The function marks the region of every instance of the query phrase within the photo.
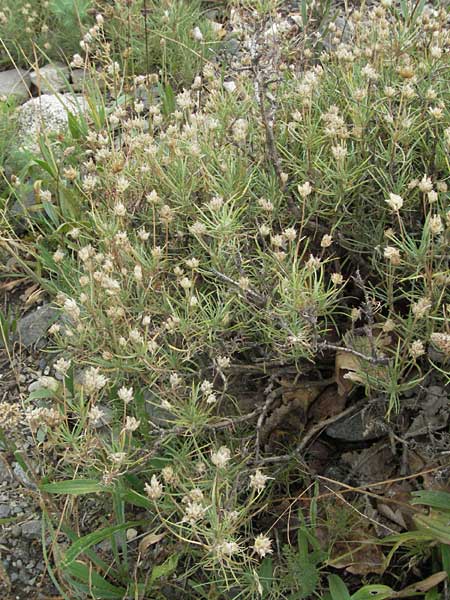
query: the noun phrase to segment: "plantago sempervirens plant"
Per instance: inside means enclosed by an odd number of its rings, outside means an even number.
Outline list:
[[[49,329],[56,348],[63,353],[54,366],[60,382],[38,394],[51,400],[27,416],[40,453],[48,447],[73,449],[46,476],[71,499],[75,479],[86,493],[95,492],[108,518],[109,533],[116,556],[111,569],[87,543],[81,567],[75,545],[53,551],[61,589],[79,599],[90,580],[99,599],[106,588],[117,597],[157,598],[159,577],[176,588],[182,576],[193,589],[220,599],[237,590],[243,598],[260,597],[262,566],[282,561],[269,508],[277,493],[278,473],[259,440],[265,408],[246,377],[250,372],[270,387],[269,369],[275,365],[305,375],[338,349],[355,358],[345,383],[381,397],[389,414],[400,406],[403,393],[421,382],[431,367],[430,348],[444,365],[449,365],[449,270],[448,153],[450,146],[448,59],[449,32],[444,8],[425,8],[410,20],[387,1],[348,14],[349,39],[330,28],[330,44],[318,30],[302,35],[302,16],[288,21],[275,13],[271,26],[248,9],[249,2],[235,2],[229,22],[238,22],[241,47],[226,76],[213,58],[212,47],[220,47],[222,28],[201,17],[200,2],[148,2],[152,10],[136,10],[137,3],[117,2],[95,20],[71,58],[73,66],[86,68],[103,83],[102,107],[92,101],[91,114],[48,148],[40,195],[47,212],[30,216],[32,239],[19,245],[11,225],[2,226],[1,243],[26,270],[33,259],[40,282],[60,309],[61,319]],[[244,386],[255,402],[248,412],[239,405]],[[127,529],[138,527],[143,538],[140,546],[125,537]],[[69,538],[77,527],[66,510],[63,516]],[[12,200],[20,194],[24,180],[8,187]],[[286,466],[287,477],[299,475],[295,459]],[[149,557],[167,557],[150,574]],[[155,72],[145,72],[145,31],[153,36],[147,40],[148,64]],[[256,14],[273,15],[274,7],[259,7]],[[136,569],[131,582],[130,555],[134,551]],[[141,512],[137,525],[132,515],[137,506]]]

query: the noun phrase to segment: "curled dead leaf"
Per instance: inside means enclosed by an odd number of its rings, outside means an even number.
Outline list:
[[[446,571],[440,571],[425,579],[409,586],[400,591],[395,593],[392,597],[395,598],[407,598],[417,594],[422,594],[437,586],[440,583],[447,579],[448,576]]]
[[[356,539],[353,541],[340,541],[336,543],[333,549],[333,557],[328,563],[335,568],[344,569],[349,573],[356,575],[367,575],[372,573],[379,574],[383,574],[386,566],[385,557],[378,545],[369,542],[365,543],[358,543]],[[365,532],[361,531],[362,536],[367,535]]]
[[[344,410],[346,401],[345,397],[339,394],[335,385],[330,385],[315,399],[309,411],[308,416],[310,422],[318,423],[328,418],[339,414]]]
[[[140,542],[138,548],[139,552],[141,555],[145,554],[148,548],[162,540],[165,537],[166,533],[164,532],[159,534],[153,533],[149,533],[144,536]]]
[[[352,389],[354,383],[360,384],[364,384],[368,382],[369,376],[379,380],[388,381],[389,377],[389,370],[385,364],[376,364],[354,354],[351,351],[341,350],[336,351],[335,366],[335,375],[339,393],[346,396]],[[377,357],[384,355],[387,347],[391,346],[393,341],[385,336],[374,327],[372,331],[372,336],[356,335],[350,332],[344,336],[344,342],[346,347],[364,356],[371,357],[376,353]]]
[[[357,371],[360,369],[360,359],[351,353],[340,350],[336,352],[335,363],[335,373],[339,396],[347,396],[350,392],[355,382],[359,383],[363,383],[362,379],[357,375]]]

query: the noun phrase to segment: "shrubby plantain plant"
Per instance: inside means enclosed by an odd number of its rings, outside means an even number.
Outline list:
[[[248,367],[262,377],[272,365],[294,365],[300,374],[314,373],[315,363],[340,349],[355,358],[348,382],[385,399],[388,414],[399,408],[403,392],[418,384],[432,367],[426,349],[433,346],[444,366],[449,358],[448,308],[448,156],[450,133],[446,13],[442,10],[402,13],[386,1],[370,10],[354,10],[347,20],[352,42],[341,41],[336,30],[328,51],[323,36],[285,37],[281,26],[240,8],[241,29],[248,32],[239,67],[225,75],[206,53],[210,39],[220,42],[219,30],[196,30],[200,3],[150,6],[164,27],[148,64],[159,64],[162,72],[143,75],[128,46],[142,58],[142,32],[130,27],[134,7],[126,7],[122,22],[107,6],[72,63],[101,71],[110,103],[81,120],[71,116],[69,134],[45,148],[32,168],[41,169],[38,195],[45,214],[30,216],[34,240],[18,244],[11,221],[5,221],[2,243],[29,272],[36,266],[41,282],[61,309],[61,322],[50,327],[56,347],[63,355],[54,366],[62,380],[43,380],[37,395],[46,402],[26,414],[42,457],[51,451],[65,458],[47,469],[41,491],[58,496],[46,504],[56,581],[65,597],[160,598],[159,578],[189,597],[288,597],[291,592],[304,597],[323,588],[321,551],[307,525],[301,531],[298,552],[281,552],[273,519],[263,518],[292,477],[305,482],[296,454],[277,471],[277,457],[264,456],[254,435],[254,422],[265,408],[260,403],[248,413],[241,409],[236,377]],[[96,531],[81,531],[75,507],[88,505],[91,492],[107,517],[98,519]],[[270,584],[287,564],[309,565],[308,577]],[[102,559],[96,544],[110,538],[114,564]],[[109,34],[123,53],[119,62],[107,40]],[[10,186],[11,202],[20,187]],[[156,566],[147,564],[150,551]]]

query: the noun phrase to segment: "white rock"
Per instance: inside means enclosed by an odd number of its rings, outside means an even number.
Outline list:
[[[126,535],[127,541],[131,541],[137,537],[138,533],[137,529],[131,528],[126,531]]]
[[[19,144],[22,148],[35,152],[39,151],[38,139],[41,132],[46,134],[55,133],[62,133],[67,129],[68,119],[68,111],[76,115],[87,110],[87,103],[83,97],[70,94],[60,95],[55,95],[45,94],[41,96],[30,100],[18,108],[18,132]]]
[[[30,76],[31,81],[36,87],[41,94],[46,93],[53,94],[57,92],[64,91],[68,89],[69,70],[67,66],[62,63],[50,63],[40,68],[38,68],[31,73]]]
[[[223,86],[225,90],[229,93],[233,93],[236,89],[237,86],[236,85],[235,81],[231,80],[229,81],[227,81],[223,82]]]
[[[26,70],[18,69],[14,69],[0,72],[0,97],[14,97],[17,102],[25,102],[30,96],[29,87],[31,83],[30,75]]]
[[[53,377],[44,375],[44,376],[39,377],[39,379],[31,383],[28,387],[28,391],[31,392],[43,389],[48,389],[54,392],[58,391],[59,385],[57,380]]]

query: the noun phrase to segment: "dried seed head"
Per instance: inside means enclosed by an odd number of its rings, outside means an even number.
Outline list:
[[[224,468],[227,464],[231,458],[231,452],[226,446],[222,446],[215,452],[211,453],[211,462],[218,468]]]
[[[321,240],[321,244],[320,244],[322,248],[327,248],[331,246],[333,241],[332,236],[328,234],[324,234]]]
[[[424,193],[427,193],[433,190],[433,184],[431,178],[430,178],[426,175],[424,175],[418,184],[419,190]]]
[[[266,536],[260,533],[255,539],[253,548],[256,553],[263,559],[267,554],[273,554],[273,549],[271,548],[272,540]]]
[[[433,333],[431,336],[431,340],[436,347],[448,357],[450,357],[450,335],[445,333]]]
[[[344,279],[343,278],[342,274],[340,273],[334,272],[336,273],[332,273],[331,278],[332,283],[335,285],[340,285],[342,284]]]
[[[128,388],[124,386],[119,389],[118,393],[118,397],[126,404],[130,403],[133,399],[134,395],[132,387]]]
[[[298,191],[301,197],[304,199],[312,193],[312,188],[311,183],[307,181],[301,185],[299,183],[298,187]]]
[[[250,482],[249,484],[250,488],[258,492],[258,493],[263,491],[265,487],[267,482],[270,478],[263,473],[260,469],[257,469],[254,474],[250,475]]]
[[[389,206],[393,211],[397,212],[402,208],[403,204],[403,198],[399,195],[392,193],[390,193],[388,199],[386,199],[386,201]]]
[[[162,496],[163,492],[163,487],[156,476],[154,474],[151,478],[151,484],[146,483],[144,487],[146,493],[148,497],[152,500],[158,500]]]
[[[433,235],[438,235],[442,233],[444,229],[444,227],[442,219],[440,215],[435,215],[431,217],[429,222],[430,230]]]
[[[419,340],[415,340],[411,345],[409,349],[409,353],[410,355],[414,360],[425,354],[425,350],[423,342]]]
[[[387,246],[384,250],[384,257],[388,260],[389,260],[391,264],[395,265],[399,265],[401,263],[401,259],[399,250],[396,248],[391,246]]]
[[[426,297],[422,297],[417,302],[412,305],[412,312],[416,318],[422,318],[428,313],[432,306],[432,303],[430,299]]]

